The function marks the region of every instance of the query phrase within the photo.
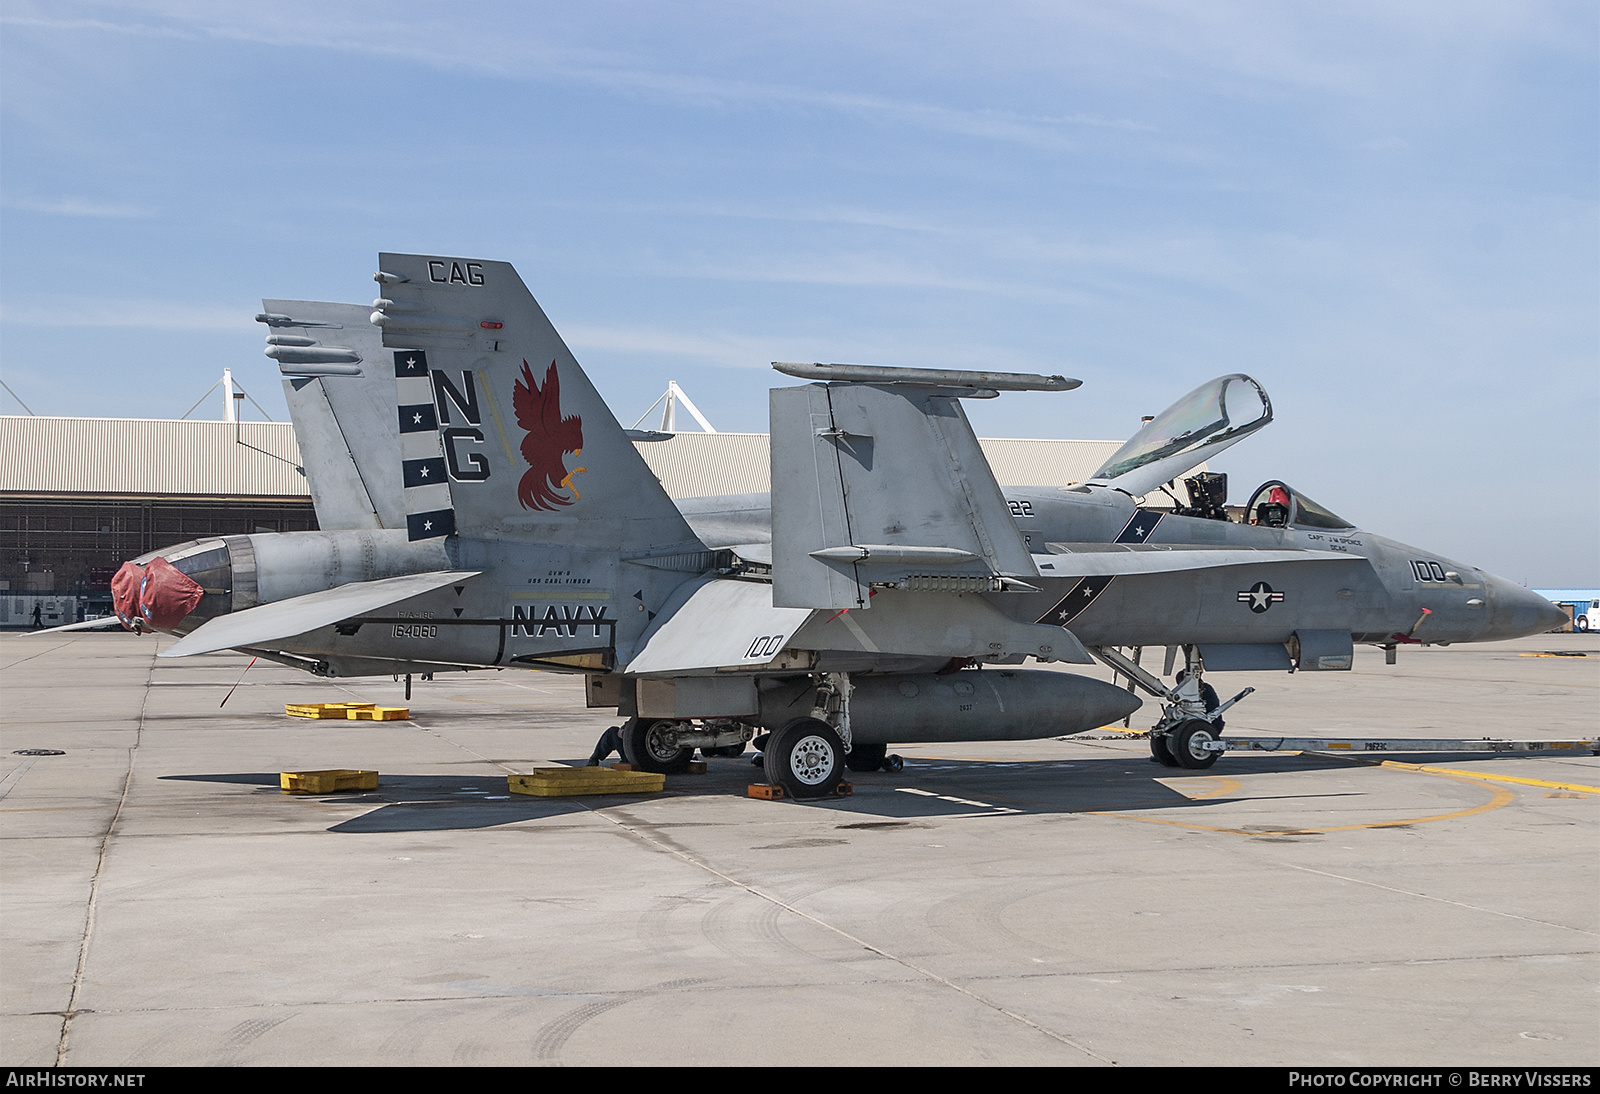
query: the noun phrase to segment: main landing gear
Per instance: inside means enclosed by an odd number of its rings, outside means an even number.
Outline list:
[[[681,774],[687,771],[695,751],[695,745],[682,745],[678,739],[681,723],[670,720],[644,719],[635,717],[628,720],[622,728],[623,756],[637,770],[665,774]]]
[[[846,748],[840,736],[827,722],[810,716],[793,721],[771,734],[764,750],[764,763],[769,782],[781,786],[792,798],[814,798],[832,795],[842,780],[845,767]]]
[[[735,721],[724,719],[708,719],[697,724],[693,721],[680,719],[656,719],[633,717],[621,727],[623,758],[637,770],[666,774],[681,774],[686,772],[697,748],[706,756],[738,757],[743,753],[752,729]]]
[[[800,799],[833,796],[843,779],[844,771],[866,772],[880,770],[899,772],[904,764],[900,756],[888,754],[886,744],[853,742],[850,727],[849,702],[852,686],[847,675],[828,673],[820,679],[811,715],[793,720],[764,739],[757,737],[756,746],[762,749],[762,760],[769,782],[782,787],[790,797]]]
[[[752,761],[763,768],[768,782],[783,788],[787,797],[798,799],[829,797],[837,793],[846,771],[901,771],[904,760],[888,753],[885,744],[851,742],[849,700],[852,689],[848,675],[828,673],[818,677],[809,715],[798,717],[774,731],[749,739],[754,728],[731,720],[707,719],[697,725],[693,720],[632,718],[620,728],[624,759],[638,770],[675,775],[686,772],[697,747],[704,755],[738,758],[750,742],[759,752]]]

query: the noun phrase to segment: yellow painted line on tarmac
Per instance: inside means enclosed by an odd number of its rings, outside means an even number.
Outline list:
[[[1418,771],[1426,773],[1491,782],[1506,782],[1515,784],[1574,791],[1600,795],[1600,788],[1581,784],[1534,779],[1530,778],[1486,773],[1463,769],[1446,768],[1429,765],[1420,765],[1388,760],[1378,762],[1383,766]]]
[[[1550,681],[1539,681],[1481,677],[1472,677],[1468,682],[1472,684],[1497,683],[1541,687],[1556,686],[1566,688],[1600,689],[1600,684],[1595,684],[1572,681],[1562,681],[1554,684]],[[1459,685],[1463,682],[1460,678],[1440,676],[1417,673],[1385,673],[1380,674],[1390,679],[1412,679],[1441,681]]]
[[[1500,787],[1484,786],[1494,792],[1491,800],[1474,807],[1449,813],[1414,818],[1321,828],[1310,828],[1257,831],[1204,825],[1190,822],[1101,811],[1090,811],[1089,815],[1103,816],[1256,838],[1322,834],[1344,831],[1398,827],[1472,816],[1503,807],[1516,799],[1514,794]],[[1411,768],[1421,773],[1453,778],[1458,776],[1440,771],[1428,771],[1416,766],[1395,763],[1396,767]],[[1477,781],[1462,780],[1478,786]]]
[[[1212,798],[1242,790],[1242,785],[1238,780],[1231,777],[1218,775],[1208,775],[1177,779],[1158,778],[1154,781],[1181,794],[1193,801]],[[1189,794],[1183,786],[1192,779],[1210,779],[1218,781],[1221,785],[1214,789],[1203,793]]]

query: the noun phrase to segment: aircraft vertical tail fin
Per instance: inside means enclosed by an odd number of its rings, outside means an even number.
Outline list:
[[[407,526],[413,539],[457,533],[482,538],[509,538],[555,545],[604,545],[627,553],[648,554],[701,548],[692,532],[510,263],[384,253],[376,277],[382,292],[369,318],[394,356]]]

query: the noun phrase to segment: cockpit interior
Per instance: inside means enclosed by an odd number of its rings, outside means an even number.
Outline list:
[[[1318,503],[1279,480],[1272,480],[1262,485],[1255,491],[1245,509],[1243,523],[1273,527],[1297,527],[1336,530],[1354,529],[1353,525]]]

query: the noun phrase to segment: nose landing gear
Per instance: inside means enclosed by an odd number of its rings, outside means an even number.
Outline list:
[[[1161,718],[1150,731],[1150,745],[1153,759],[1164,766],[1200,770],[1212,767],[1221,752],[1221,715],[1255,689],[1247,688],[1231,699],[1208,710],[1207,690],[1203,681],[1204,666],[1197,649],[1185,646],[1186,667],[1175,687],[1171,689],[1113,647],[1095,647],[1091,651],[1103,662],[1152,695],[1166,701]],[[1210,692],[1209,703],[1216,704],[1215,693]]]
[[[1196,770],[1207,769],[1215,763],[1221,752],[1204,747],[1220,740],[1220,734],[1211,722],[1203,719],[1189,719],[1170,729],[1159,739],[1154,734],[1151,740],[1165,739],[1166,747],[1176,766]]]

